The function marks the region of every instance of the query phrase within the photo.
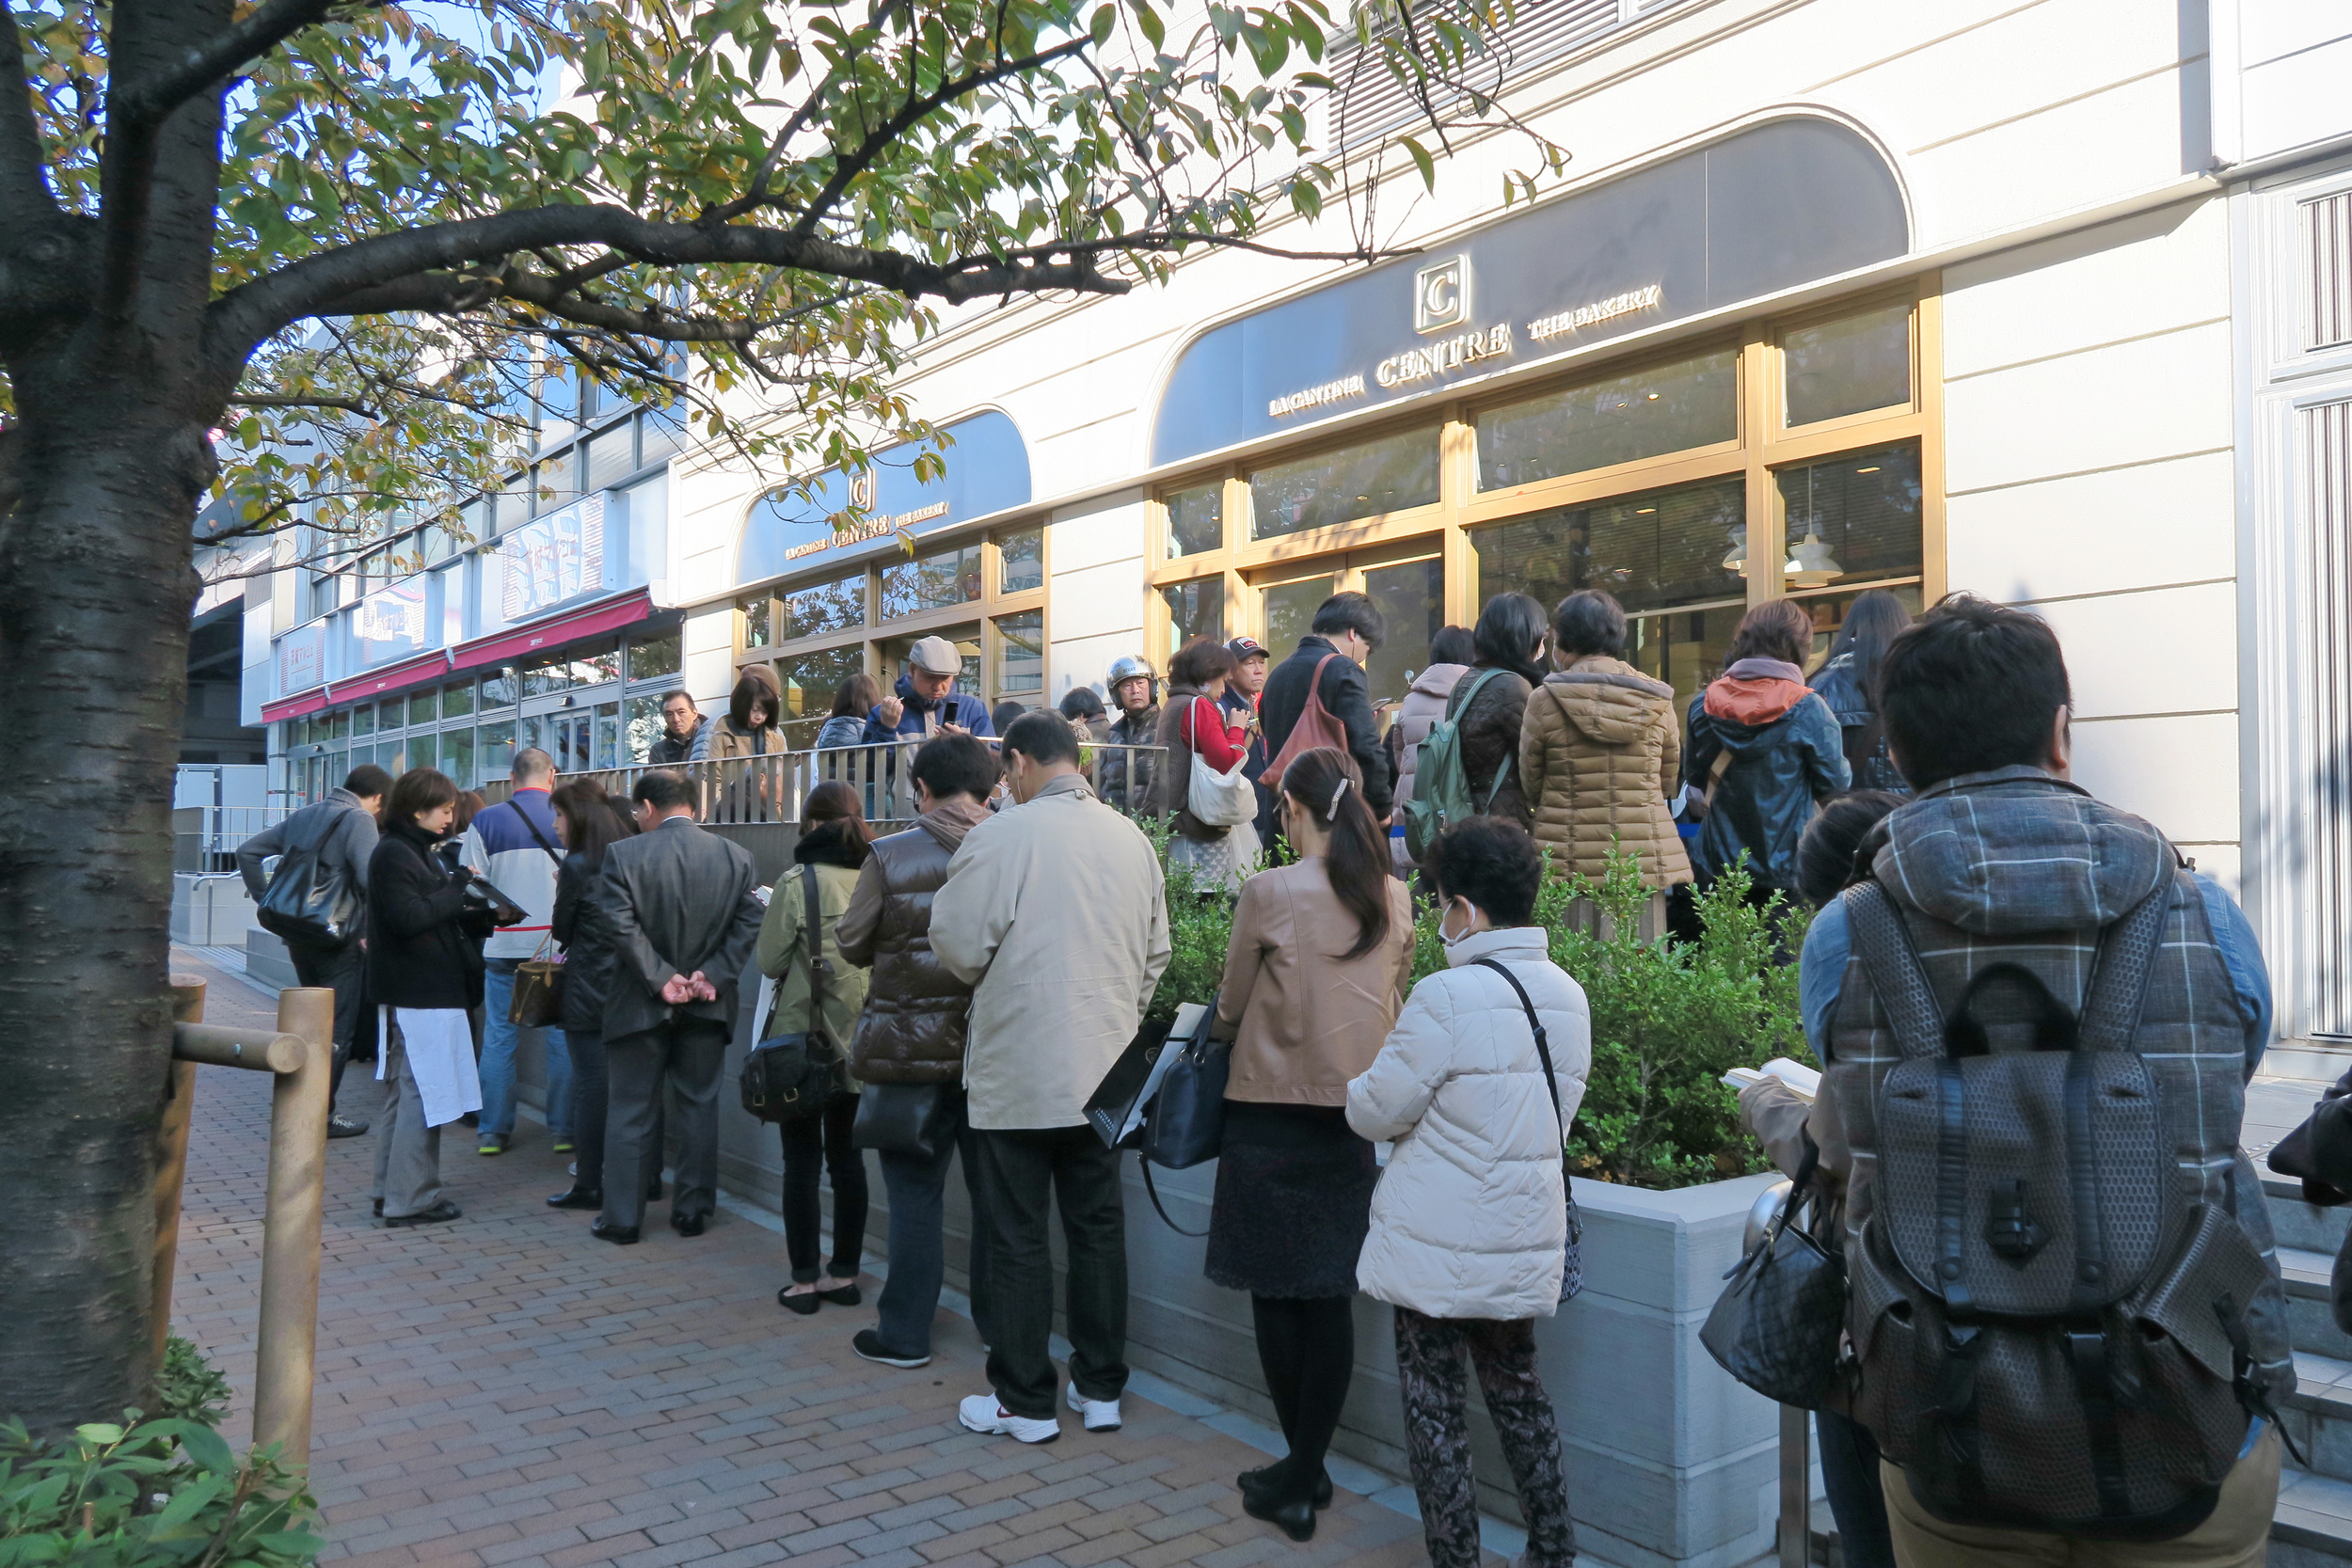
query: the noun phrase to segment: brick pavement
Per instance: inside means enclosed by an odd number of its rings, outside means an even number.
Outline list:
[[[987,1385],[970,1323],[943,1311],[934,1363],[912,1373],[859,1361],[847,1345],[872,1307],[786,1315],[772,1299],[787,1272],[780,1236],[723,1210],[703,1238],[679,1239],[651,1213],[644,1244],[617,1249],[589,1240],[586,1216],[546,1210],[540,1199],[564,1184],[564,1164],[533,1126],[515,1151],[491,1161],[449,1139],[443,1175],[467,1216],[452,1225],[387,1232],[368,1213],[373,1138],[329,1144],[312,1477],[335,1558],[367,1567],[661,1568],[791,1562],[798,1568],[988,1568],[1343,1563],[1395,1568],[1425,1561],[1417,1521],[1345,1490],[1305,1545],[1241,1513],[1232,1477],[1265,1461],[1251,1446],[1130,1391],[1121,1433],[1089,1435],[1068,1415],[1059,1442],[1032,1448],[961,1431],[954,1403]],[[219,1361],[240,1392],[232,1436],[248,1422],[269,1090],[262,1074],[209,1069],[199,1071],[174,1302],[175,1325]],[[209,1022],[262,1027],[275,1019],[265,997],[180,950],[173,967],[205,974]],[[345,1109],[372,1108],[374,1089],[357,1066],[346,1079]]]

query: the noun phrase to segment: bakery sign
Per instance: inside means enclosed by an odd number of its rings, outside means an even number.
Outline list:
[[[1522,324],[1502,321],[1453,332],[1437,340],[1401,347],[1375,363],[1368,374],[1371,384],[1387,391],[1406,388],[1513,356],[1518,331],[1530,341],[1549,345],[1591,326],[1661,307],[1664,286],[1655,283],[1544,314]],[[1471,322],[1471,258],[1464,253],[1422,268],[1414,276],[1414,330],[1425,336]],[[1359,372],[1270,398],[1268,417],[1279,419],[1368,395],[1367,375]]]

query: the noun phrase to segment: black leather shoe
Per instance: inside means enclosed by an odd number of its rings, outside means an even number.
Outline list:
[[[1238,1487],[1245,1493],[1263,1496],[1281,1471],[1279,1463],[1241,1473],[1236,1479]],[[1327,1471],[1318,1476],[1311,1496],[1312,1507],[1322,1511],[1330,1507],[1333,1500],[1333,1484]]]
[[[1244,1509],[1250,1516],[1275,1524],[1295,1542],[1306,1542],[1315,1534],[1316,1517],[1311,1502],[1302,1498],[1276,1504],[1259,1494],[1245,1491],[1243,1495]]]
[[[777,1293],[778,1303],[787,1309],[799,1315],[815,1315],[819,1309],[819,1292],[805,1291],[795,1294],[790,1292],[788,1288],[780,1288]]]
[[[590,1234],[597,1240],[620,1245],[637,1244],[641,1239],[638,1227],[624,1227],[611,1225],[600,1215],[590,1227]]]
[[[585,1188],[577,1185],[545,1199],[548,1207],[564,1210],[596,1210],[602,1208],[603,1198],[601,1190]]]
[[[383,1224],[389,1228],[412,1227],[452,1221],[461,1216],[462,1211],[457,1205],[447,1199],[442,1199],[427,1210],[405,1215],[384,1217]]]
[[[862,1301],[860,1290],[854,1279],[837,1280],[837,1276],[828,1275],[828,1284],[817,1292],[824,1301],[845,1307],[857,1307]]]
[[[707,1216],[704,1214],[672,1214],[670,1223],[673,1229],[682,1236],[693,1237],[702,1235],[707,1227]]]
[[[380,1218],[383,1213],[383,1199],[379,1197],[373,1200],[373,1212],[375,1216]]]

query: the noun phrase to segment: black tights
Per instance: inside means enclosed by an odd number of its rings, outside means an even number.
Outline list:
[[[1291,1454],[1268,1477],[1274,1496],[1282,1500],[1306,1499],[1323,1474],[1326,1455],[1340,1418],[1352,1378],[1353,1354],[1352,1296],[1300,1299],[1251,1296],[1255,1335],[1263,1370]]]

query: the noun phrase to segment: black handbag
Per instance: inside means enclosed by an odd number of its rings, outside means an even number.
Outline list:
[[[955,1085],[940,1083],[919,1084],[864,1084],[851,1132],[852,1148],[935,1160],[952,1138],[949,1095],[959,1092]]]
[[[1508,982],[1525,1012],[1545,1073],[1556,1119],[1562,1133],[1565,1228],[1563,1278],[1558,1302],[1567,1303],[1581,1291],[1581,1220],[1575,1202],[1572,1184],[1565,1168],[1565,1124],[1561,1117],[1555,1070],[1549,1049],[1548,1035],[1526,991],[1518,979],[1506,967],[1495,959],[1479,959],[1474,962],[1499,974]]]
[[[1213,993],[1190,1035],[1181,1039],[1170,1037],[1163,1050],[1176,1053],[1152,1092],[1138,1142],[1139,1162],[1149,1197],[1164,1222],[1180,1234],[1198,1238],[1208,1233],[1184,1230],[1168,1214],[1151,1177],[1153,1163],[1174,1169],[1191,1168],[1217,1156],[1221,1149],[1225,1092],[1230,1077],[1231,1042],[1210,1037],[1216,1020],[1216,999]]]
[[[1135,1147],[1143,1135],[1137,1102],[1149,1080],[1152,1067],[1167,1041],[1171,1028],[1169,1022],[1146,1019],[1083,1107],[1087,1121],[1109,1149]]]
[[[1719,1364],[1742,1385],[1783,1404],[1815,1409],[1831,1382],[1845,1318],[1846,1284],[1841,1263],[1796,1221],[1819,1165],[1819,1149],[1807,1135],[1804,1159],[1785,1201],[1754,1247],[1725,1277],[1729,1281],[1702,1327],[1701,1342]]]
[[[810,984],[810,1029],[762,1038],[747,1055],[739,1085],[743,1109],[757,1119],[775,1123],[819,1115],[832,1092],[846,1087],[846,1064],[839,1048],[825,1031],[822,1016],[827,965],[822,955],[822,931],[815,867],[803,865],[804,920]]]
[[[357,938],[360,911],[359,897],[345,872],[324,863],[321,853],[326,837],[339,823],[339,813],[322,810],[309,839],[282,854],[256,909],[256,924],[289,943],[322,953],[340,952]]]

